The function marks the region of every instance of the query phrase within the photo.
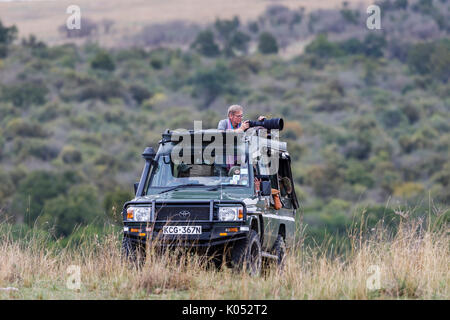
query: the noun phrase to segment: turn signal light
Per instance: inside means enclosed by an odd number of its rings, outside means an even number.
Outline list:
[[[243,210],[241,209],[239,209],[238,216],[239,219],[243,219]]]
[[[227,236],[227,233],[221,233],[218,235],[223,236]]]
[[[127,220],[132,220],[133,218],[133,210],[130,208],[128,208],[127,211]]]
[[[238,228],[227,228],[226,231],[229,232],[238,232]]]
[[[135,229],[131,228],[130,231],[133,232],[137,233],[141,231],[139,229]]]

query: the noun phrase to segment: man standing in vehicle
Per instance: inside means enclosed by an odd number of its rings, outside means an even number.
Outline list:
[[[238,105],[233,105],[228,108],[228,118],[219,121],[218,126],[218,130],[233,130],[238,132],[242,132],[248,129],[250,125],[248,120],[243,122],[242,123],[243,115],[243,110],[242,106]],[[257,121],[261,121],[265,119],[265,116],[260,116]]]

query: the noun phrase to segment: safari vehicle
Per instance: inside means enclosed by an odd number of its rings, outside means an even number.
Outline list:
[[[291,170],[291,161],[285,142],[279,142],[274,132],[283,127],[282,119],[275,119],[279,122],[264,123],[250,128],[244,133],[216,130],[166,131],[162,136],[157,153],[152,147],[147,147],[142,155],[145,160],[145,164],[139,183],[135,183],[135,199],[124,204],[123,210],[124,232],[122,247],[124,253],[129,259],[144,254],[145,246],[151,244],[161,247],[185,247],[201,249],[210,253],[220,252],[226,263],[238,270],[246,269],[252,274],[259,274],[264,260],[273,261],[282,267],[286,249],[294,245],[296,210],[299,207],[294,188]]]

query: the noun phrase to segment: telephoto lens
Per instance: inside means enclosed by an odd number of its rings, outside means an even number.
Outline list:
[[[253,127],[260,126],[270,130],[270,129],[274,129],[283,130],[284,124],[284,122],[282,118],[275,118],[271,119],[265,119],[261,121],[249,121],[250,127]]]

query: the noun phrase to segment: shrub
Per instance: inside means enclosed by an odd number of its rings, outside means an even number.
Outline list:
[[[200,32],[197,36],[195,40],[191,45],[191,48],[195,50],[201,54],[208,57],[215,57],[219,55],[220,51],[218,46],[215,42],[214,40],[214,36],[213,32],[209,30],[205,30],[205,31]]]
[[[152,92],[145,87],[140,85],[131,85],[129,89],[132,96],[139,105],[142,104],[143,101],[148,99],[152,97]]]
[[[91,67],[94,69],[98,69],[108,71],[114,71],[115,69],[115,64],[113,60],[109,54],[105,51],[101,50],[95,56],[91,62]]]
[[[236,15],[234,18],[230,20],[226,20],[216,19],[215,23],[214,25],[220,36],[226,41],[228,41],[232,36],[234,32],[236,32],[240,25],[240,23],[239,19]]]
[[[20,161],[29,157],[33,157],[45,161],[49,161],[55,159],[59,153],[59,149],[47,141],[46,140],[31,138],[23,139],[15,139],[12,147],[12,151],[16,156],[16,160]]]
[[[106,102],[110,99],[115,98],[122,98],[125,94],[125,89],[122,84],[119,80],[111,79],[107,79],[109,80],[94,82],[89,82],[82,86],[79,90],[74,96],[79,101],[83,101],[93,99],[98,99]]]
[[[19,83],[7,86],[4,87],[2,91],[3,99],[4,100],[12,102],[15,106],[20,107],[28,107],[31,105],[43,105],[46,101],[46,97],[48,90],[46,86],[40,82],[27,82],[23,83]]]
[[[341,15],[344,19],[346,21],[351,24],[358,24],[360,15],[358,11],[356,10],[352,10],[348,8],[348,3],[346,2],[344,2],[344,6],[340,11]]]
[[[6,198],[14,194],[15,188],[13,183],[9,174],[1,169],[0,170],[0,203],[5,203]]]
[[[61,153],[61,157],[64,163],[69,164],[74,164],[81,163],[82,161],[82,154],[79,150],[72,146],[66,146],[62,149]]]
[[[446,82],[449,80],[450,74],[450,40],[446,39],[434,42],[419,43],[411,47],[411,48],[408,54],[407,62],[411,71],[422,74],[429,74],[441,81]]]
[[[19,118],[15,118],[8,122],[5,128],[5,136],[7,139],[11,139],[17,136],[22,137],[39,137],[43,138],[48,136],[47,132],[39,124],[35,124]]]
[[[393,191],[394,196],[400,197],[403,198],[409,198],[416,197],[422,195],[423,195],[424,190],[424,186],[422,184],[413,182],[406,182],[401,184],[394,187],[394,193]]]
[[[14,25],[10,27],[7,27],[3,26],[2,22],[0,20],[0,58],[3,58],[7,56],[8,52],[8,47],[17,37],[18,31],[16,26]]]
[[[444,82],[448,82],[450,78],[450,39],[444,39],[446,40],[439,41],[436,45],[430,57],[430,62],[432,71],[432,75],[438,79]]]
[[[48,223],[55,228],[56,236],[67,236],[71,234],[76,226],[83,226],[94,222],[95,218],[99,218],[102,213],[98,203],[97,189],[89,185],[78,185],[70,188],[66,194],[62,194],[53,199],[46,200],[43,210],[44,214],[39,219],[40,224]]]
[[[307,171],[305,179],[305,183],[313,188],[316,195],[323,198],[327,198],[337,194],[340,187],[342,183],[342,178],[338,169],[335,164],[330,164],[326,165],[315,165],[310,167]]]
[[[344,55],[353,55],[360,54],[364,52],[364,47],[363,43],[359,40],[355,38],[350,38],[350,39],[343,41],[339,43],[339,46],[342,51]]]
[[[380,116],[381,123],[382,123],[385,128],[390,129],[403,125],[407,123],[407,119],[403,112],[396,108],[392,108],[394,109],[389,109],[382,112]]]
[[[222,62],[218,61],[213,68],[207,69],[202,69],[196,72],[191,81],[194,87],[193,93],[194,97],[202,97],[203,99],[202,107],[204,108],[209,106],[216,98],[223,94],[236,94],[238,91],[235,74]]]
[[[224,49],[227,56],[234,56],[234,51],[236,50],[239,52],[246,54],[248,51],[248,46],[251,39],[248,35],[240,31],[236,31],[230,39],[225,45]]]
[[[25,222],[32,226],[36,220],[41,214],[46,200],[51,199],[67,192],[67,191],[72,185],[80,180],[79,176],[76,173],[68,171],[60,174],[47,171],[34,171],[27,175],[19,184],[13,200],[13,212],[22,216],[25,217]]]
[[[107,215],[111,217],[113,221],[120,224],[123,220],[122,214],[122,210],[124,203],[132,199],[134,195],[129,191],[118,188],[113,191],[107,192],[103,203],[103,207]]]
[[[386,38],[383,34],[369,33],[365,38],[363,42],[364,52],[365,55],[369,57],[374,57],[378,58],[383,56],[383,51],[387,44]]]
[[[321,58],[326,58],[337,57],[342,55],[342,51],[339,46],[339,45],[332,42],[328,41],[328,38],[326,34],[318,34],[312,42],[305,47],[305,53],[316,55]]]
[[[276,38],[270,33],[268,32],[264,32],[260,34],[258,42],[258,50],[263,54],[274,54],[278,53],[278,46]]]

